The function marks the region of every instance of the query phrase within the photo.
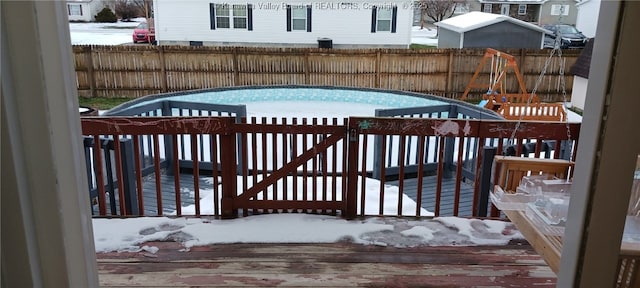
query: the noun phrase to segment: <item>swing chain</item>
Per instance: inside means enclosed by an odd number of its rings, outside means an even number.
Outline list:
[[[555,43],[553,48],[545,62],[541,73],[538,77],[536,81],[535,85],[527,99],[526,106],[524,107],[529,108],[530,105],[538,88],[541,83],[552,60],[556,52],[560,61],[559,69],[560,83],[562,92],[563,102],[563,109],[567,110],[565,106],[567,101],[566,100],[566,85],[564,75],[565,66],[565,62],[562,58],[562,51],[560,47],[560,37],[556,37]],[[517,131],[519,130],[525,113],[520,113],[520,116],[511,135],[503,152],[506,153],[506,149],[514,143]],[[565,117],[565,121],[567,132],[568,141],[571,141],[572,137],[571,138],[570,126],[568,121],[568,117]]]
[[[568,119],[568,113],[566,113],[568,109],[566,106],[567,105],[566,88],[566,84],[564,75],[565,69],[566,59],[562,58],[562,53],[561,49],[558,49],[558,56],[560,60],[559,70],[560,78],[560,82],[562,94],[563,102],[563,106],[562,106],[565,111],[565,124],[567,132],[567,141],[570,142],[572,141],[572,137],[570,129],[570,127]]]

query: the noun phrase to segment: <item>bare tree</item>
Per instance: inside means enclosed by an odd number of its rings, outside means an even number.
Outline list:
[[[139,10],[143,12],[144,16],[147,18],[152,18],[152,0],[129,0],[134,6],[138,7]]]
[[[130,20],[132,18],[138,17],[144,14],[144,1],[140,0],[115,0],[114,10],[117,15],[124,21]],[[141,2],[143,6],[141,6],[136,2]]]
[[[457,6],[467,4],[466,0],[420,0],[421,18],[421,28],[424,28],[425,15],[431,19],[435,22],[439,22],[452,16]]]

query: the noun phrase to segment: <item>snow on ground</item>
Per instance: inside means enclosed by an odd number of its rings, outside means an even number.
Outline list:
[[[365,215],[379,215],[380,191],[380,181],[372,178],[366,178],[365,188]],[[383,204],[384,202],[383,215],[398,215],[398,197],[400,194],[397,186],[389,185],[385,185]],[[303,199],[303,184],[302,177],[287,177],[287,185],[288,189],[286,199]],[[201,214],[214,215],[213,205],[215,198],[213,189],[200,189],[200,200]],[[416,216],[417,203],[406,195],[402,194],[402,216]],[[182,215],[195,215],[196,208],[194,203],[194,205],[184,206],[181,211]],[[314,181],[307,181],[307,195],[306,199],[314,199],[313,192]],[[323,199],[322,191],[323,191],[323,181],[316,181],[317,199]],[[237,178],[238,196],[242,193],[242,184],[244,179],[239,175]],[[342,201],[342,194],[341,185],[336,185],[336,200]],[[269,186],[266,195],[267,200],[273,200],[273,187]],[[421,207],[420,216],[434,216],[433,213]],[[357,191],[361,191],[362,178],[359,175],[357,183]],[[361,208],[360,193],[358,193],[357,206],[358,212]],[[327,177],[327,188],[332,187],[333,179]],[[278,191],[277,199],[284,199],[283,191]],[[213,178],[209,177],[203,177],[209,184],[213,184]],[[296,198],[293,195],[293,187],[296,186],[297,193]],[[262,181],[262,174],[256,177],[257,182]],[[263,193],[256,196],[260,200],[264,199]],[[337,177],[336,182],[341,183],[343,177]],[[248,183],[246,188],[251,188],[253,183]],[[327,200],[332,200],[331,195],[327,195]],[[280,180],[279,187],[284,187]],[[174,211],[171,215],[177,215]],[[220,191],[223,187],[219,185]],[[218,200],[218,205],[221,205],[220,201]]]
[[[436,26],[430,25],[426,25],[422,30],[420,26],[413,26],[411,34],[411,44],[420,44],[424,45],[437,46],[438,42],[437,35],[437,30]]]
[[[182,243],[187,250],[194,246],[224,243],[331,243],[340,241],[398,247],[409,247],[421,245],[503,245],[514,239],[524,238],[511,223],[500,221],[443,217],[431,219],[413,220],[406,218],[388,217],[384,218],[376,217],[349,221],[334,216],[286,213],[259,215],[229,220],[210,219],[209,217],[193,218],[146,217],[123,219],[93,219],[94,239],[97,252],[124,251],[144,251],[155,253],[159,248],[142,245],[151,241],[176,241]],[[367,179],[366,207],[365,214],[378,215],[379,192],[379,181],[372,179]],[[383,215],[397,215],[398,187],[388,186],[385,192]],[[201,205],[203,214],[213,214],[213,191],[209,189],[201,189]],[[415,211],[417,203],[403,194],[403,211]],[[191,205],[181,208],[184,215],[194,214],[195,206]],[[293,185],[289,185],[288,199],[292,199],[292,189]],[[433,214],[421,208],[421,215],[427,216]]]
[[[123,219],[93,219],[94,235],[96,252],[125,251],[146,251],[152,253],[159,251],[157,247],[142,245],[150,241],[176,241],[182,243],[187,250],[194,246],[228,243],[330,243],[343,241],[369,245],[377,245],[397,247],[411,247],[423,245],[437,246],[448,245],[503,245],[514,239],[524,239],[510,222],[491,220],[468,219],[452,217],[442,217],[429,220],[413,220],[406,218],[379,217],[348,221],[338,217],[321,215],[299,214],[266,214],[228,220],[214,220],[206,218],[182,218],[150,217]]]
[[[119,45],[128,43],[132,43],[132,36],[134,28],[141,22],[145,22],[145,18],[136,18],[129,22],[123,22],[119,21],[115,23],[69,23],[71,42],[72,45]]]

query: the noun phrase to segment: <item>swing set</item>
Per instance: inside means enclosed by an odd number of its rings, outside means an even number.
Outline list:
[[[473,88],[480,89],[487,88],[487,92],[483,96],[483,100],[479,103],[482,107],[496,111],[508,120],[530,120],[553,121],[562,121],[566,120],[566,113],[562,103],[542,103],[535,93],[528,93],[514,56],[491,48],[487,48],[485,53],[470,81],[466,87],[460,100],[465,100]],[[515,75],[518,85],[519,93],[505,93],[504,85],[506,77],[509,72]],[[485,82],[477,82],[478,77],[487,64],[490,59],[490,65],[489,85]]]

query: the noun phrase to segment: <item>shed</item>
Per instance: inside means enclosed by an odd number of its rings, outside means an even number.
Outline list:
[[[438,27],[438,48],[494,48],[498,49],[511,48],[522,48],[539,49],[543,48],[544,38],[545,33],[551,34],[551,32],[539,26],[504,15],[480,12],[471,12],[451,18],[435,23]]]

